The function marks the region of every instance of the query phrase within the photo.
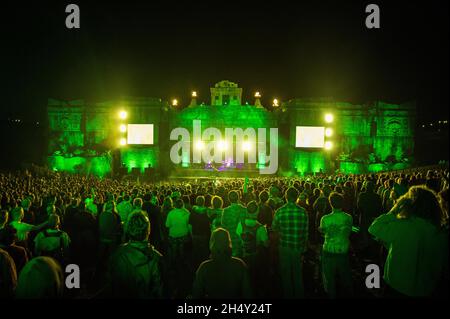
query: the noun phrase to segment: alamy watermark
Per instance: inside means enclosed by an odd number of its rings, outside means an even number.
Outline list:
[[[65,284],[66,288],[71,289],[75,288],[78,289],[80,288],[80,269],[78,265],[74,264],[70,264],[65,267],[65,273],[67,274],[65,280]]]
[[[70,14],[66,17],[65,24],[68,29],[80,29],[80,7],[76,4],[70,4],[65,7],[65,12]],[[368,4],[365,9],[365,12],[370,14],[366,17],[365,24],[368,29],[380,29],[380,7],[376,4]]]
[[[170,140],[176,140],[170,151],[170,159],[174,164],[187,163],[191,163],[191,148],[192,150],[192,163],[221,163],[224,161],[232,161],[237,164],[244,164],[247,153],[248,163],[259,164],[259,169],[261,174],[275,174],[278,168],[278,128],[270,128],[269,133],[269,153],[267,153],[267,128],[258,128],[257,131],[253,128],[225,128],[224,139],[222,133],[219,129],[212,127],[207,128],[202,132],[200,120],[193,120],[193,137],[186,128],[179,127],[172,130],[170,134]],[[236,140],[235,147],[234,146],[234,139]],[[236,150],[236,154],[234,154],[234,147]]]
[[[380,9],[378,5],[374,4],[370,4],[366,6],[366,13],[371,13],[366,17],[365,24],[368,29],[374,29],[372,28],[379,29],[380,27]]]
[[[367,275],[365,282],[366,287],[370,289],[378,289],[381,287],[380,282],[381,279],[380,274],[380,268],[378,265],[374,264],[370,264],[366,266],[365,271]]]
[[[79,29],[80,27],[80,9],[78,5],[74,4],[70,4],[66,6],[65,11],[65,12],[70,14],[66,17],[65,23],[67,28],[70,29],[74,29],[72,28]]]

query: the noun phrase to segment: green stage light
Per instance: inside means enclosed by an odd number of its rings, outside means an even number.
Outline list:
[[[332,142],[328,141],[326,142],[325,143],[325,149],[327,150],[331,150],[333,145],[332,146]]]
[[[326,128],[325,131],[325,136],[327,137],[331,137],[333,133],[332,129],[330,128]]]
[[[120,132],[125,133],[127,130],[127,126],[124,124],[120,125],[119,128]]]
[[[121,138],[119,142],[121,146],[125,146],[127,143],[127,142],[126,138]]]
[[[119,112],[119,118],[123,120],[126,119],[128,114],[127,113],[127,112],[122,110],[122,111]]]
[[[334,118],[333,114],[329,113],[328,112],[325,116],[325,122],[328,123],[329,123],[333,122]]]

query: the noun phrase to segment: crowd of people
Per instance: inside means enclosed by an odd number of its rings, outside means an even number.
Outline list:
[[[404,297],[431,297],[448,295],[448,202],[449,172],[447,168],[424,169],[357,175],[347,174],[231,179],[195,179],[148,183],[102,179],[90,176],[72,175],[40,169],[0,175],[0,298],[318,298],[361,297],[360,291],[367,291],[364,278],[366,265],[377,264],[382,270],[382,287],[369,296]],[[70,290],[65,284],[65,267],[72,264],[79,266],[81,287]]]

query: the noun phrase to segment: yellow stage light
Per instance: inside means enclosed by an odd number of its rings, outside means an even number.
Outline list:
[[[204,148],[204,144],[203,141],[199,140],[201,141],[197,141],[195,144],[196,149],[201,150],[205,149]]]
[[[119,112],[119,118],[123,120],[126,119],[128,114],[127,113],[127,112],[122,110],[122,111]]]

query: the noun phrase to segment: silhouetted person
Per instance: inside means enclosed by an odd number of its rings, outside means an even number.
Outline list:
[[[246,265],[241,259],[232,256],[231,240],[228,231],[222,228],[218,228],[212,234],[210,242],[211,259],[202,263],[197,270],[193,288],[193,297],[197,299],[201,298],[212,299],[231,299],[248,298],[252,297],[250,282]]]
[[[368,254],[368,258],[374,258],[376,253],[376,248],[373,241],[372,241],[368,232],[368,229],[371,223],[381,214],[382,210],[382,201],[380,197],[374,190],[374,183],[371,181],[367,181],[365,185],[365,191],[361,192],[358,198],[357,207],[360,213],[360,224],[359,222],[360,230],[360,248],[364,253]]]
[[[18,278],[18,282],[16,290],[16,298],[21,299],[47,299],[62,298],[64,290],[64,279],[62,270],[57,261],[50,257],[36,257],[26,264],[20,273]]]
[[[129,241],[118,248],[112,256],[109,263],[108,280],[108,291],[112,297],[125,298],[161,298],[163,295],[163,273],[162,256],[148,241],[150,233],[150,222],[143,212],[135,212],[130,214],[126,229],[127,237]]]

